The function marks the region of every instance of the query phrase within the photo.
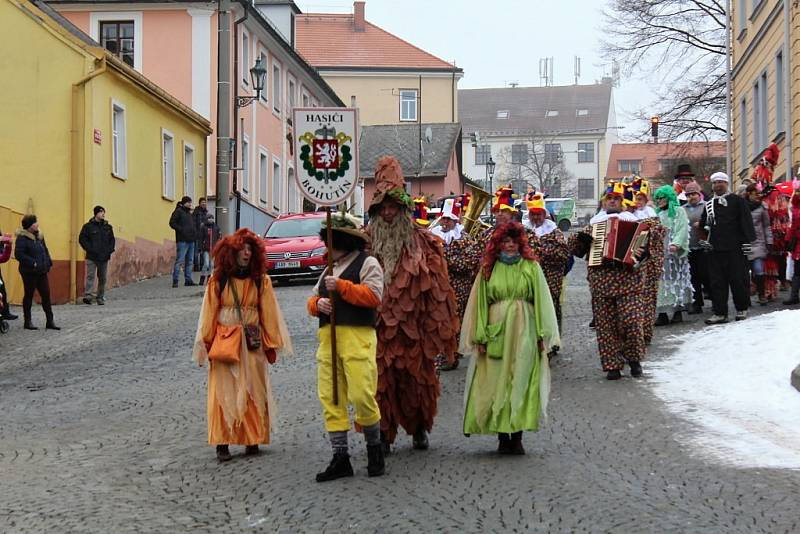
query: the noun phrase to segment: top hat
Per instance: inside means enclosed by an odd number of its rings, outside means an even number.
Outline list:
[[[688,164],[680,164],[678,167],[677,172],[674,179],[690,179],[688,178],[694,179],[695,175],[691,169],[691,166]]]

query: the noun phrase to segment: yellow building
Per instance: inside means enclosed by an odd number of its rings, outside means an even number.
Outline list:
[[[359,120],[362,125],[381,125],[407,123],[458,123],[458,83],[463,76],[463,70],[415,46],[371,23],[365,19],[365,1],[355,1],[353,14],[311,14],[296,15],[295,28],[296,47],[306,60],[316,68],[345,104],[359,108]]]
[[[798,157],[800,150],[800,7],[796,0],[731,0],[732,79],[731,96],[732,133],[733,144],[732,151],[733,173],[738,181],[750,177],[765,148],[774,142],[781,150],[781,156],[774,171],[774,181],[782,181],[796,176]]]
[[[49,279],[54,302],[74,301],[83,291],[84,255],[76,241],[82,225],[91,218],[93,205],[103,205],[116,234],[116,250],[109,265],[109,285],[116,285],[170,271],[174,256],[174,233],[168,226],[169,217],[181,195],[204,196],[205,188],[206,137],[212,132],[207,121],[94,42],[40,0],[0,0],[0,85],[0,230],[10,234],[18,228],[22,213],[36,213],[54,263]],[[12,302],[19,302],[22,291],[15,260],[2,266]]]

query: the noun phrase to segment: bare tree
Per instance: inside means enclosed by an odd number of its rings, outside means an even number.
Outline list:
[[[564,153],[556,138],[550,135],[531,132],[528,135],[521,137],[510,146],[503,147],[497,155],[497,169],[496,176],[501,177],[503,181],[515,183],[515,191],[522,192],[526,191],[529,186],[553,196],[574,196],[577,189],[575,177],[564,166]]]
[[[726,79],[725,12],[724,0],[610,0],[609,5],[604,11],[606,39],[602,43],[603,54],[609,59],[619,62],[623,75],[644,74],[658,90],[649,113],[639,109],[635,114],[648,128],[651,115],[660,116],[660,136],[668,140],[719,137],[726,132]],[[645,136],[648,132],[644,128],[639,137]]]

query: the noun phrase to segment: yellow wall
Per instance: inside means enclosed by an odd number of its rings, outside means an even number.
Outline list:
[[[136,74],[109,63],[108,70],[75,89],[74,85],[103,64],[96,59],[105,53],[82,43],[25,1],[0,0],[0,50],[15,51],[0,55],[0,222],[4,233],[19,228],[19,213],[36,213],[55,264],[50,276],[54,300],[64,302],[70,288],[71,217],[77,214],[76,229],[92,217],[92,207],[98,203],[106,208],[108,221],[114,225],[118,245],[109,267],[109,282],[114,285],[164,272],[174,256],[174,232],[167,223],[178,199],[183,195],[183,142],[189,142],[195,149],[195,197],[205,195],[206,129],[170,105],[143,88]],[[112,98],[126,108],[127,180],[112,177],[112,145],[111,106]],[[175,191],[173,200],[162,198],[161,141],[162,127],[174,135]],[[19,295],[16,261],[3,268],[12,295]],[[83,251],[78,249],[76,272],[77,291],[82,291]],[[74,170],[79,186],[72,192],[71,181]],[[73,122],[77,125],[75,150],[71,133]],[[101,144],[94,143],[94,129],[100,130]]]
[[[793,104],[792,116],[794,161],[798,162],[800,151],[800,80],[800,18],[797,6],[791,8],[795,11],[790,32],[790,50],[785,50],[783,1],[779,0],[764,0],[753,16],[752,3],[748,0],[745,4],[746,10],[745,25],[741,24],[738,10],[740,2],[732,2],[733,39],[732,58],[733,63],[732,94],[732,110],[733,168],[734,177],[738,180],[749,177],[763,150],[772,142],[776,142],[781,149],[781,157],[774,171],[775,179],[786,173],[787,142],[782,133],[790,119],[784,118],[784,129],[779,133],[777,126],[777,89],[776,54],[783,49],[784,65],[791,59],[792,72],[788,73],[792,80]],[[765,70],[767,75],[767,122],[766,143],[755,144],[754,111],[754,85]],[[746,117],[744,124],[746,135],[746,155],[742,154],[742,128],[741,105],[742,99],[746,100]]]
[[[326,72],[322,71],[323,77],[347,106],[351,104],[351,96],[356,96],[356,104],[359,109],[359,120],[362,125],[393,124],[400,123],[399,89],[420,89],[420,79],[418,75],[360,75]],[[454,82],[451,75],[429,75],[422,76],[421,101],[421,122],[436,123],[458,122],[457,87],[459,79],[457,74]]]

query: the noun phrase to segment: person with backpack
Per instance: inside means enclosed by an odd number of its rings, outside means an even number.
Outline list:
[[[79,237],[79,243],[86,253],[86,275],[84,296],[82,300],[84,304],[90,305],[94,296],[97,305],[105,305],[105,288],[107,277],[108,262],[115,249],[115,239],[112,226],[105,219],[106,210],[98,205],[93,208],[94,217],[83,225]],[[95,275],[98,282],[97,293],[93,295],[93,290]]]
[[[192,198],[185,195],[177,205],[170,218],[169,225],[175,231],[176,257],[172,275],[172,288],[178,287],[181,262],[184,266],[184,272],[185,286],[196,286],[192,278],[192,273],[197,236],[197,229],[192,212]]]

